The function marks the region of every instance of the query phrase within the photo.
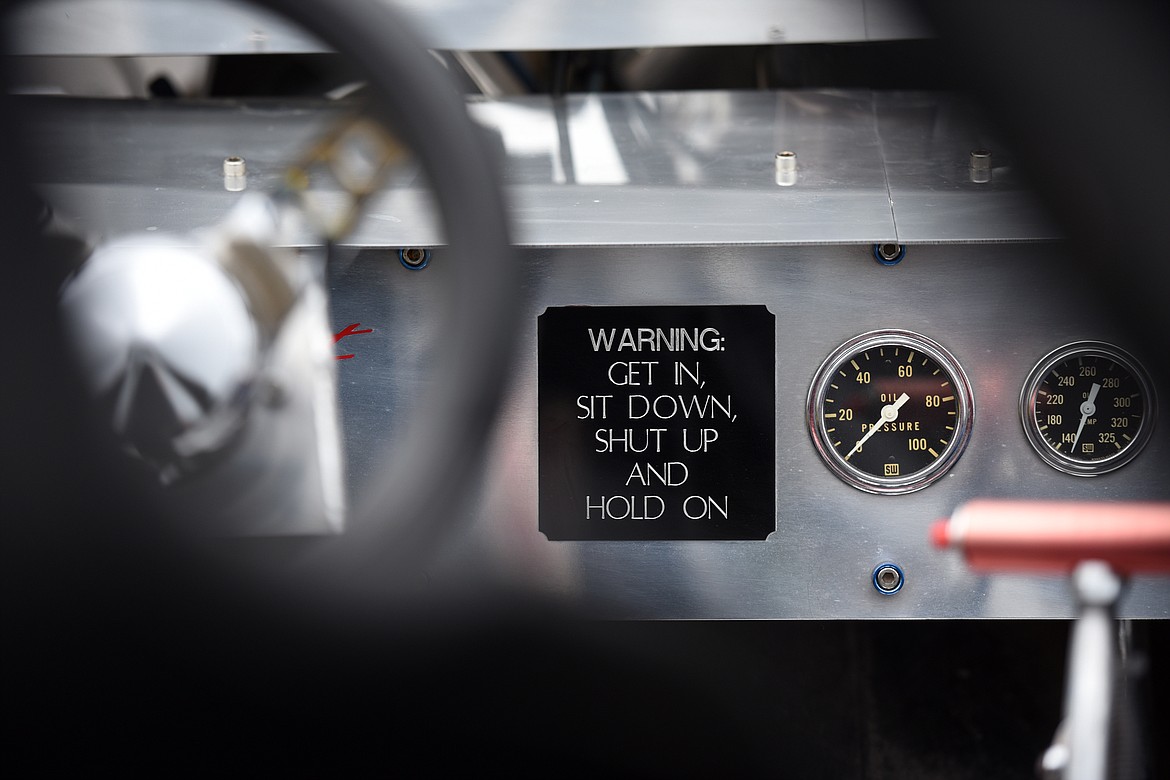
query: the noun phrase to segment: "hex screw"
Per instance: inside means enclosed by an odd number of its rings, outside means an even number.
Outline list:
[[[904,574],[901,568],[895,564],[887,562],[878,565],[874,570],[872,576],[872,581],[875,588],[884,595],[892,595],[900,591],[904,584],[905,580]]]
[[[400,249],[399,258],[403,266],[411,270],[420,270],[428,265],[431,257],[431,253],[429,249],[414,247]]]
[[[873,255],[878,262],[884,265],[891,266],[896,265],[901,262],[905,255],[906,251],[905,245],[891,242],[874,244],[873,249]]]

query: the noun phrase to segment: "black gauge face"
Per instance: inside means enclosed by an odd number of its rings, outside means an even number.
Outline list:
[[[904,493],[923,488],[953,465],[965,445],[973,416],[973,404],[968,382],[960,367],[941,346],[923,336],[905,331],[879,331],[857,337],[836,350],[821,367],[811,389],[808,408],[810,428],[817,449],[838,476],[859,489],[880,493]]]
[[[1021,414],[1027,436],[1037,451],[1049,464],[1062,471],[1082,476],[1091,476],[1118,468],[1136,456],[1152,431],[1155,404],[1148,378],[1133,358],[1118,348],[1098,342],[1079,342],[1061,348],[1043,359],[1028,378],[1021,396]]]

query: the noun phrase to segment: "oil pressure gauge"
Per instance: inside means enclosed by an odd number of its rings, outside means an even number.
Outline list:
[[[882,494],[903,494],[922,489],[944,474],[960,456],[968,440],[974,416],[974,403],[969,383],[960,365],[941,345],[919,334],[898,329],[868,332],[849,340],[828,356],[814,377],[807,403],[808,421],[813,442],[826,463],[841,479],[860,490]]]
[[[1093,476],[1114,470],[1126,464],[1138,454],[1149,438],[1154,424],[1156,407],[1151,382],[1139,363],[1125,351],[1103,342],[1083,341],[1061,347],[1043,358],[1028,376],[1021,393],[1020,410],[1024,430],[1030,443],[1048,464],[1063,472],[1079,476]]]

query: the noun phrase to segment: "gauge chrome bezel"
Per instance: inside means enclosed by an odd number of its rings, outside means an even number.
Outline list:
[[[967,375],[955,357],[939,343],[919,333],[898,329],[884,329],[866,332],[844,342],[825,359],[814,376],[806,404],[807,421],[813,444],[824,461],[837,476],[852,487],[874,494],[893,495],[907,494],[925,488],[948,472],[962,454],[969,440],[975,416],[974,396]],[[856,468],[847,462],[833,447],[824,423],[824,400],[834,373],[857,353],[884,346],[908,347],[931,358],[948,374],[956,395],[956,416],[955,433],[947,447],[933,463],[913,473],[896,477],[879,477]]]
[[[1113,344],[1097,341],[1079,341],[1064,345],[1045,355],[1030,372],[1021,390],[1019,405],[1020,416],[1025,435],[1032,447],[1048,465],[1064,473],[1081,477],[1092,477],[1119,469],[1137,456],[1151,437],[1157,414],[1157,402],[1153,385],[1143,366],[1129,353]],[[1035,416],[1035,404],[1040,384],[1055,366],[1077,356],[1106,357],[1125,368],[1139,385],[1146,407],[1140,427],[1129,444],[1112,456],[1091,462],[1068,456],[1055,450],[1039,430]]]

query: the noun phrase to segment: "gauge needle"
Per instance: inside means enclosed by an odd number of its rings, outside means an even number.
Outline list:
[[[1075,451],[1078,442],[1084,427],[1087,421],[1095,412],[1095,399],[1101,387],[1100,383],[1093,383],[1090,390],[1087,400],[1082,404],[1080,408],[1082,415],[1079,425],[1070,450]]]
[[[895,421],[898,416],[898,410],[910,399],[906,393],[902,393],[893,403],[885,405],[881,411],[881,416],[878,422],[870,428],[864,436],[856,443],[851,451],[845,457],[846,461],[854,454],[860,450],[866,441],[876,433],[885,423]]]

